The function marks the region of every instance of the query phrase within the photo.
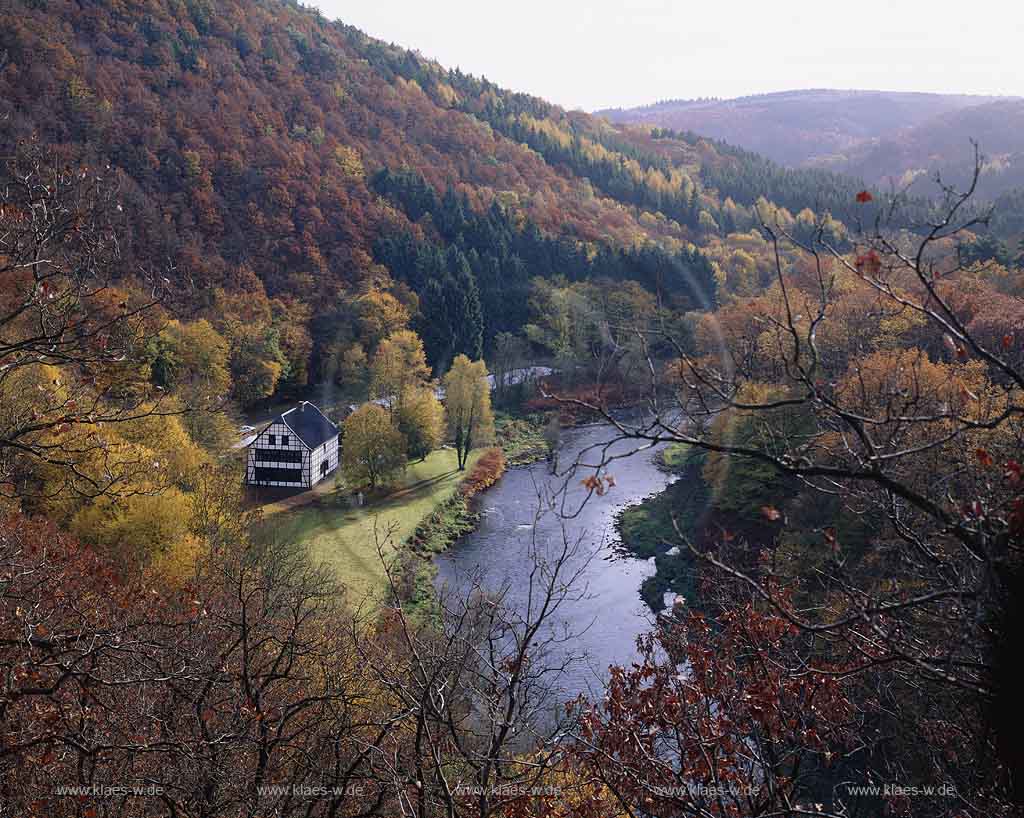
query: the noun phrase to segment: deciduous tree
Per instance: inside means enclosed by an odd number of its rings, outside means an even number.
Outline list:
[[[423,344],[418,335],[410,330],[401,330],[393,333],[381,341],[374,354],[370,369],[370,393],[373,398],[382,400],[393,417],[405,398],[427,387],[431,372],[426,360]]]
[[[391,477],[406,465],[406,439],[394,426],[386,409],[368,402],[355,411],[344,421],[342,444],[342,469],[347,480],[353,487],[368,484],[373,489]]]
[[[451,369],[444,379],[445,401],[449,432],[456,446],[459,471],[464,470],[469,453],[474,448],[491,440],[494,433],[494,419],[491,403],[487,369],[483,361],[471,361],[463,354],[455,358]]]
[[[446,427],[444,410],[433,389],[428,387],[414,387],[406,390],[394,413],[394,422],[397,429],[405,438],[407,455],[410,459],[423,460],[443,442]]]
[[[41,465],[63,471],[66,490],[88,497],[117,491],[125,473],[97,471],[87,474],[76,467],[80,460],[102,454],[102,442],[94,433],[99,424],[110,426],[155,413],[172,412],[148,387],[145,349],[155,333],[154,316],[167,280],[141,271],[134,281],[119,270],[119,239],[123,209],[115,177],[110,170],[67,165],[35,142],[22,145],[0,170],[0,402],[0,492],[9,496],[34,492],[23,475]]]

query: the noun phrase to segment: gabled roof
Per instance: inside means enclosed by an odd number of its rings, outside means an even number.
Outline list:
[[[295,434],[302,443],[310,449],[314,449],[339,435],[338,427],[333,423],[312,403],[304,401],[297,406],[283,413],[270,423],[283,423]]]

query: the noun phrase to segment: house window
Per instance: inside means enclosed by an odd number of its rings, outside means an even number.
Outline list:
[[[284,446],[288,446],[289,444],[289,436],[284,434],[281,438],[281,445]]]
[[[320,465],[320,476],[322,477],[326,474],[328,469],[328,465],[327,461],[322,461]]]
[[[255,460],[258,462],[303,463],[303,453],[298,450],[285,451],[279,450],[261,449],[257,448],[255,454]]]
[[[277,443],[277,436],[273,434],[269,435],[269,445],[273,446],[278,444]]]

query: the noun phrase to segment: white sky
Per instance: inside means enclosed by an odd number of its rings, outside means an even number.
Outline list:
[[[1024,95],[1024,3],[1019,0],[853,0],[618,0],[307,0],[333,19],[340,19],[376,37],[417,50],[449,67],[480,75],[511,89],[532,93],[569,108],[629,107],[669,98],[722,97],[804,88],[845,88]]]

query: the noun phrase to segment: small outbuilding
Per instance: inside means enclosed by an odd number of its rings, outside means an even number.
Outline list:
[[[260,486],[298,488],[311,488],[337,469],[339,462],[339,429],[312,403],[304,401],[297,406],[279,415],[247,445],[247,459],[246,482],[251,485]]]

